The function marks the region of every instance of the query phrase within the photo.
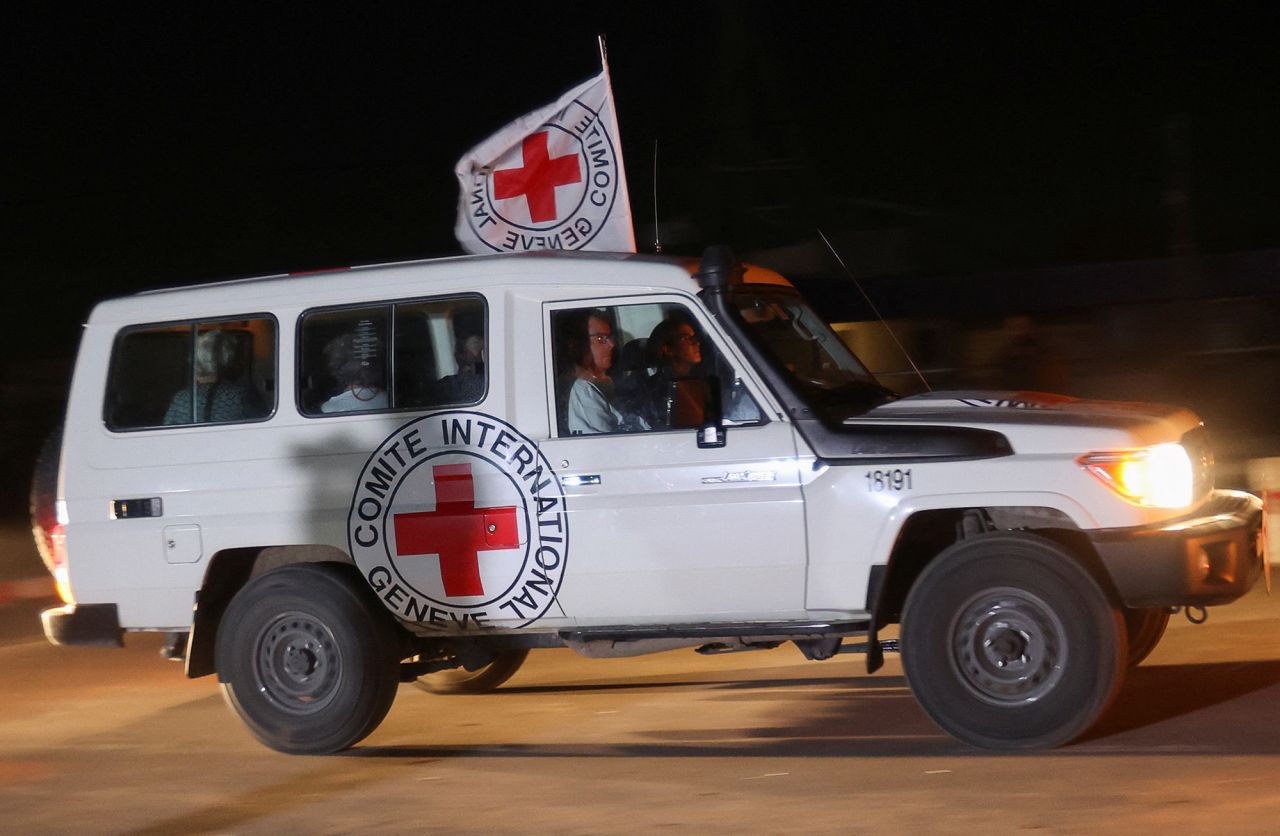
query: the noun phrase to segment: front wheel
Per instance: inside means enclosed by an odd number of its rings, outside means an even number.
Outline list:
[[[966,539],[947,548],[930,563],[912,588],[904,607],[901,632],[903,669],[920,704],[936,723],[955,738],[975,746],[994,749],[1034,749],[1062,745],[1085,732],[1111,703],[1123,679],[1127,655],[1123,618],[1094,579],[1065,547],[1026,533],[996,533]]]
[[[399,658],[397,637],[388,617],[367,600],[339,567],[325,564],[295,564],[272,570],[252,580],[234,596],[219,626],[214,657],[225,698],[259,740],[271,748],[290,754],[327,754],[346,749],[370,734],[387,714],[397,690]]]
[[[526,649],[502,652],[495,654],[491,662],[474,671],[469,671],[463,668],[438,672],[419,677],[414,683],[419,689],[438,694],[478,694],[492,691],[507,681],[521,667],[530,652]]]
[[[1136,667],[1154,650],[1166,631],[1170,618],[1170,612],[1164,608],[1143,608],[1133,609],[1125,608],[1124,615],[1128,639],[1128,664],[1130,668]]]

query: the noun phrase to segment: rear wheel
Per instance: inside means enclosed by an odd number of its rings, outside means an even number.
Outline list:
[[[515,650],[495,654],[492,662],[474,671],[469,671],[463,668],[438,672],[419,677],[414,684],[423,690],[439,694],[476,694],[490,692],[504,683],[521,667],[528,655],[529,650]]]
[[[1123,620],[1096,581],[1065,548],[1032,534],[997,533],[966,539],[947,548],[923,571],[905,602],[901,635],[903,668],[922,708],[947,732],[970,745],[995,749],[1031,749],[1061,745],[1079,736],[1100,716],[1119,690],[1126,664]]]
[[[323,564],[296,564],[275,569],[250,581],[231,601],[217,631],[215,664],[227,700],[260,742],[279,751],[296,754],[328,754],[350,747],[372,732],[389,711],[398,685],[399,658],[397,637],[388,616],[365,598],[340,567]]]
[[[1124,617],[1128,638],[1128,666],[1132,668],[1137,667],[1156,647],[1167,629],[1170,618],[1170,612],[1163,608],[1143,608],[1135,609],[1125,608]]]

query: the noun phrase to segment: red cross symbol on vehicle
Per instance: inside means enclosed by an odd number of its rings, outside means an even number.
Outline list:
[[[484,595],[479,570],[479,551],[516,548],[519,544],[516,507],[475,508],[474,483],[470,464],[434,465],[432,469],[436,490],[436,507],[435,511],[395,514],[394,521],[397,557],[438,553],[446,597]]]
[[[577,156],[573,154],[550,158],[548,150],[548,132],[542,131],[526,136],[522,143],[523,167],[495,171],[493,177],[495,198],[506,199],[522,196],[526,198],[531,220],[537,222],[556,220],[555,187],[582,182],[582,176]]]

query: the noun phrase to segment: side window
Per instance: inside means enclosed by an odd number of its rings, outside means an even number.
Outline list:
[[[395,309],[395,376],[396,406],[408,408],[420,408],[475,404],[483,399],[487,388],[487,345],[484,302],[476,296],[453,299],[396,304]]]
[[[299,326],[298,405],[303,414],[313,416],[340,413],[419,409],[475,404],[484,398],[487,388],[486,309],[482,298],[471,296],[446,299],[404,302],[305,313]]]
[[[763,418],[753,398],[739,385],[736,373],[699,327],[696,319],[682,304],[654,303],[560,310],[552,313],[553,359],[555,367],[555,395],[558,435],[661,431],[699,426],[710,403],[718,399],[724,419],[731,423],[755,423]]]
[[[229,321],[194,322],[129,329],[119,336],[113,349],[104,410],[105,423],[114,431],[166,426],[234,423],[264,420],[274,411],[276,354],[275,321],[266,317]]]
[[[390,306],[384,306],[351,308],[305,314],[301,322],[299,344],[299,407],[304,414],[312,415],[388,409],[389,401],[386,388],[388,360],[386,346]]]

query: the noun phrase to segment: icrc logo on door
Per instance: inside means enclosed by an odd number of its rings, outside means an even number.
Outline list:
[[[436,630],[485,629],[494,620],[523,627],[543,616],[555,603],[568,555],[568,534],[562,489],[551,468],[532,442],[502,420],[481,413],[454,410],[412,420],[387,437],[364,465],[354,494],[347,524],[349,549],[365,578],[385,604],[400,617]]]

